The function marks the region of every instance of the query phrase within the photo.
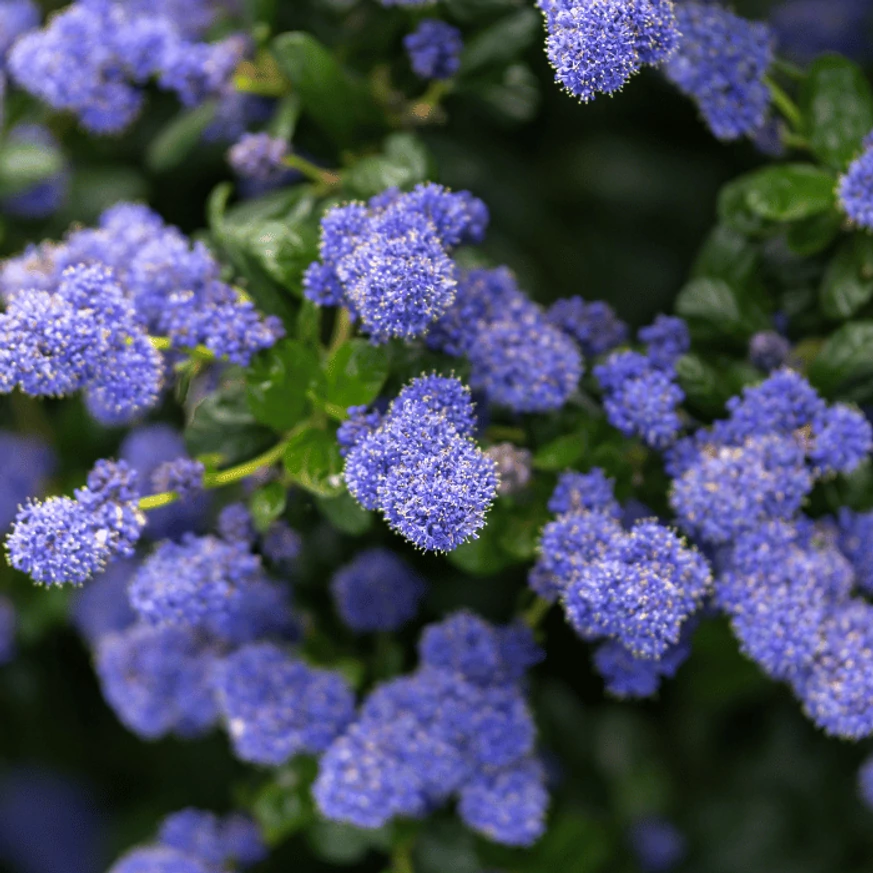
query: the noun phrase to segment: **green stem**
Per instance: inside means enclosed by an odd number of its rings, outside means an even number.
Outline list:
[[[350,338],[353,328],[350,313],[346,308],[340,308],[336,314],[331,338],[328,349],[328,355],[332,355],[335,352]]]
[[[224,470],[207,473],[203,480],[203,487],[209,489],[221,487],[239,481],[280,460],[294,431],[287,437],[267,451],[250,460]],[[138,505],[140,509],[146,511],[162,507],[170,504],[177,500],[179,496],[176,491],[167,491],[141,498]]]
[[[771,79],[765,76],[764,81],[770,90],[772,99],[777,108],[796,131],[800,131],[802,124],[802,115],[799,108],[783,89]]]
[[[162,351],[176,348],[186,354],[191,358],[201,361],[210,362],[216,361],[217,359],[214,353],[204,345],[199,345],[192,347],[174,347],[172,340],[168,337],[162,337],[150,336],[149,339],[154,348]]]
[[[402,843],[393,850],[392,855],[392,873],[414,873],[414,867],[412,862],[411,847],[410,843]]]
[[[285,165],[299,171],[307,178],[311,181],[321,186],[329,189],[338,186],[341,180],[338,173],[328,170],[323,169],[312,162],[295,153],[287,156],[284,160]]]
[[[536,629],[551,608],[552,603],[538,596],[535,601],[522,614],[522,619],[532,630]]]
[[[776,70],[791,78],[799,81],[805,79],[807,74],[802,68],[784,59],[778,58],[773,61],[772,67]]]
[[[265,97],[283,97],[288,91],[288,83],[282,80],[261,79],[237,74],[234,79],[234,87],[238,91]]]
[[[438,109],[443,99],[452,89],[452,82],[448,80],[434,80],[420,99],[413,102],[409,108],[409,114],[419,122],[427,122],[431,120]]]

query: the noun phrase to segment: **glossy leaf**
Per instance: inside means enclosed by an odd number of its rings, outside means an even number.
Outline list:
[[[822,311],[831,319],[846,319],[852,317],[873,298],[873,239],[865,234],[857,234],[842,244],[825,272],[819,292]]]
[[[332,433],[316,428],[307,428],[293,436],[289,442],[284,455],[284,464],[286,471],[295,484],[314,494],[329,497],[339,495],[344,487],[342,476],[343,463],[335,437]]]
[[[322,379],[317,354],[312,347],[297,340],[282,340],[272,348],[263,352],[255,358],[248,370],[246,380],[246,391],[249,408],[258,421],[278,430],[287,430],[299,422],[308,408],[310,392],[317,391]]]
[[[368,405],[377,397],[388,376],[389,368],[388,352],[384,346],[374,346],[362,339],[353,339],[340,346],[329,359],[325,366],[326,385],[325,390],[325,398],[327,402],[343,411],[353,405]]]
[[[810,164],[797,163],[772,166],[758,171],[745,178],[745,201],[751,211],[765,220],[776,221],[793,221],[809,217],[827,211],[834,205],[836,180],[832,174]]]
[[[249,507],[255,527],[260,533],[264,533],[276,519],[280,517],[285,509],[287,501],[287,491],[279,482],[274,481],[266,484],[255,491],[249,500]]]

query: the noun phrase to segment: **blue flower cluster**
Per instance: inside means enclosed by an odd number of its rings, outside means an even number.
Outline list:
[[[485,204],[467,192],[453,193],[439,185],[427,183],[405,194],[391,188],[364,204],[355,202],[332,208],[321,221],[321,261],[309,266],[304,281],[305,295],[320,305],[344,305],[361,323],[374,342],[384,342],[393,337],[412,338],[425,334],[434,321],[444,314],[454,301],[457,283],[455,266],[449,254],[460,244],[481,242],[489,218]]]
[[[162,357],[152,346],[132,304],[110,270],[98,265],[79,265],[62,270],[52,290],[24,287],[7,296],[7,309],[0,317],[0,333],[4,347],[0,355],[0,391],[7,393],[17,388],[32,396],[63,396],[85,389],[91,412],[104,423],[120,423],[129,420],[155,404],[162,388],[164,374]]]
[[[433,375],[418,377],[402,390],[378,424],[369,429],[361,412],[356,415],[356,425],[340,435],[346,452],[344,474],[350,492],[364,508],[380,510],[389,526],[420,548],[435,551],[450,551],[477,533],[495,496],[498,483],[494,462],[480,450],[471,437],[475,424],[474,409],[467,389],[458,379]]]
[[[17,84],[55,109],[73,112],[85,128],[95,134],[119,133],[133,122],[143,106],[146,85],[153,80],[163,89],[174,91],[185,106],[194,106],[219,93],[246,52],[247,42],[243,36],[232,36],[213,44],[202,42],[192,30],[193,19],[183,4],[165,3],[157,7],[114,0],[79,0],[52,17],[44,29],[32,31],[19,38],[10,52],[8,64]]]
[[[38,437],[21,435],[7,430],[0,430],[0,529],[5,531],[15,518],[18,508],[27,498],[36,496],[43,492],[47,480],[56,467],[56,458],[54,452]]]
[[[357,632],[396,630],[415,617],[426,588],[424,581],[404,559],[389,550],[377,547],[359,552],[353,561],[337,570],[331,581],[331,592],[337,610],[346,625]]]
[[[420,818],[457,794],[459,814],[468,826],[496,841],[510,845],[530,845],[542,834],[548,797],[544,784],[544,770],[534,751],[535,727],[524,697],[522,683],[526,670],[542,657],[527,629],[519,624],[496,628],[470,613],[460,612],[424,629],[419,645],[420,666],[416,672],[379,685],[364,702],[357,719],[331,744],[321,760],[313,792],[320,811],[325,817],[365,828],[378,828],[398,816]]]
[[[88,475],[86,486],[75,491],[75,498],[53,497],[41,503],[31,500],[21,507],[6,543],[9,563],[15,568],[27,573],[38,583],[48,585],[81,584],[103,569],[116,557],[130,556],[145,524],[145,515],[138,509],[137,499],[136,474],[126,463],[100,460]]]
[[[672,676],[688,652],[689,619],[711,588],[712,580],[708,562],[670,529],[651,519],[636,520],[627,531],[619,524],[621,510],[613,495],[611,482],[597,468],[586,474],[569,472],[562,474],[548,507],[558,515],[543,531],[539,558],[529,577],[530,586],[543,598],[552,601],[560,598],[571,626],[585,639],[607,639],[595,656],[596,665],[606,678],[608,690],[619,696],[645,696],[655,692],[662,676]]]
[[[868,808],[873,809],[873,756],[868,756],[864,761],[859,769],[858,776],[858,788],[860,796],[862,800]]]
[[[228,161],[231,167],[240,178],[266,184],[274,183],[284,178],[290,172],[288,167],[284,162],[289,153],[289,146],[285,140],[271,136],[267,133],[253,133],[243,135],[228,152]]]
[[[560,328],[577,342],[586,357],[596,357],[610,351],[626,342],[629,331],[627,324],[618,318],[614,310],[608,303],[601,301],[588,302],[577,296],[559,299],[551,305],[547,312],[547,319]]]
[[[671,0],[549,0],[537,0],[544,15],[547,33],[546,51],[557,81],[564,89],[586,103],[600,94],[611,94],[618,90],[645,65],[660,65],[676,50],[681,31]]]
[[[472,270],[460,274],[454,303],[426,336],[430,346],[452,356],[466,355],[471,366],[470,387],[483,393],[489,402],[519,412],[544,412],[560,408],[577,388],[584,368],[578,347],[566,333],[550,321],[545,312],[519,289],[513,273],[505,268]]]
[[[684,859],[687,853],[687,841],[684,835],[673,823],[664,818],[656,816],[648,816],[636,820],[629,829],[629,841],[642,873],[665,873],[676,868]]]
[[[2,200],[2,211],[10,215],[27,219],[38,219],[45,218],[55,213],[66,202],[69,186],[69,170],[67,166],[62,165],[58,172],[38,183],[15,193],[5,196]],[[17,144],[32,146],[46,152],[60,154],[60,145],[49,129],[42,124],[20,123],[11,128],[7,135],[7,142]]]
[[[728,405],[731,416],[678,442],[667,456],[668,471],[674,477],[670,500],[684,527],[710,544],[724,543],[770,519],[790,519],[797,513],[817,478],[854,469],[873,449],[873,431],[861,412],[843,404],[827,405],[804,378],[790,369],[777,370],[761,384],[744,390],[742,396],[733,398]]]
[[[117,860],[110,869],[110,873],[217,873],[229,869],[246,869],[267,857],[267,848],[257,824],[245,815],[233,813],[220,817],[213,813],[193,808],[186,808],[168,816],[162,823],[154,843],[133,849]]]
[[[5,68],[6,58],[9,51],[19,37],[26,33],[39,27],[41,15],[38,5],[32,0],[6,0],[0,6],[0,53]]]
[[[683,93],[694,99],[703,117],[715,136],[723,140],[731,140],[754,134],[765,125],[770,104],[770,91],[764,79],[772,62],[774,37],[766,23],[747,21],[715,3],[688,1],[676,5],[676,25],[681,35],[677,49],[665,66],[666,77]]]
[[[775,330],[758,331],[749,340],[749,359],[752,364],[767,374],[784,365],[787,361],[791,352],[791,345],[788,339]]]
[[[873,144],[869,135],[865,142],[865,147],[861,154],[853,160],[839,181],[837,191],[841,206],[853,224],[868,230],[873,229]]]
[[[488,447],[484,453],[495,462],[499,482],[497,491],[498,495],[503,496],[516,494],[524,490],[530,482],[532,477],[532,454],[528,449],[520,448],[509,442],[501,442]]]
[[[403,42],[413,70],[422,79],[449,79],[457,73],[460,68],[460,57],[463,45],[460,31],[448,23],[434,19],[423,19],[415,30],[406,36]]]
[[[24,331],[29,326],[42,337],[45,310],[49,310],[57,325],[41,343],[52,342],[49,350],[64,357],[66,379],[76,375],[77,355],[84,359],[79,369],[97,366],[90,358],[101,360],[106,375],[88,392],[91,411],[109,424],[124,421],[155,403],[163,373],[163,360],[149,342],[146,332],[169,338],[174,347],[191,348],[201,344],[217,357],[245,365],[258,350],[270,347],[284,332],[277,318],[260,316],[253,304],[220,278],[221,266],[202,243],[193,244],[176,228],[165,225],[160,217],[145,206],[122,202],[103,212],[97,228],[72,231],[61,244],[45,243],[3,263],[0,273],[0,290],[11,306],[23,307],[24,328],[7,318],[8,330]],[[81,386],[68,387],[53,369],[22,380],[22,389],[32,393],[67,393]],[[76,311],[104,300],[105,317],[112,329],[98,329],[98,319]],[[77,351],[85,340],[77,318],[99,334],[101,346],[88,339],[86,352]],[[78,291],[65,270],[72,267],[78,283],[101,283],[102,287]],[[53,313],[73,293],[68,305],[76,309],[59,320]],[[47,384],[39,390],[30,387],[37,376]]]

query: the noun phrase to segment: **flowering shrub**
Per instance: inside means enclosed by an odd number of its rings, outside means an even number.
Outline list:
[[[0,512],[7,556],[0,597],[0,863],[23,873],[196,873],[341,869],[419,873],[659,871],[828,873],[869,869],[873,768],[873,91],[868,76],[873,15],[864,0],[789,0],[734,9],[706,0],[294,0],[76,0],[68,5],[2,0],[0,14],[3,114],[0,142]]]

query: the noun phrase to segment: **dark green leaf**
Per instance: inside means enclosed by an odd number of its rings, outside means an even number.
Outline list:
[[[698,278],[686,284],[678,295],[675,306],[677,314],[687,319],[690,325],[701,338],[728,337],[737,340],[744,340],[757,330],[765,329],[769,324],[767,317],[756,304],[742,295],[727,282],[718,279]]]
[[[692,271],[692,278],[704,277],[723,280],[736,287],[746,287],[754,277],[759,266],[761,257],[759,244],[751,240],[745,235],[730,227],[718,224],[710,233],[697,255]]]
[[[542,26],[541,16],[532,8],[522,8],[491,25],[471,39],[467,41],[461,60],[461,70],[458,76],[465,78],[491,67],[504,66],[516,60],[541,34]]]
[[[470,540],[448,553],[447,558],[452,565],[472,575],[483,576],[493,575],[512,563],[512,558],[505,553],[501,545],[501,534],[500,525],[493,516],[487,520],[486,525],[479,533],[478,538]]]
[[[264,533],[276,519],[280,517],[285,510],[287,499],[286,489],[278,482],[274,481],[266,484],[255,491],[249,500],[249,507],[255,527],[260,533]]]
[[[302,342],[314,348],[319,346],[321,334],[321,307],[310,300],[304,299],[301,304],[297,319],[296,337]]]
[[[314,820],[314,810],[306,788],[293,779],[283,779],[281,771],[275,781],[271,781],[259,792],[252,805],[252,813],[261,828],[268,845],[277,845],[293,834],[305,828]]]
[[[185,431],[186,445],[190,456],[219,455],[225,464],[237,463],[253,457],[274,443],[275,438],[272,432],[258,424],[247,405],[245,383],[240,379],[226,385],[200,402],[195,408],[192,418]]]
[[[851,317],[873,298],[873,239],[865,234],[856,234],[842,244],[826,270],[819,292],[822,311],[831,319],[846,319]]]
[[[306,269],[318,256],[319,227],[317,221],[303,219],[296,221],[286,219],[281,221],[268,221],[252,229],[246,241],[246,247],[249,253],[254,256],[273,279],[297,297],[303,297],[303,275]]]
[[[344,533],[354,536],[361,535],[370,529],[374,520],[373,513],[364,509],[346,490],[334,497],[317,497],[316,502],[319,509],[333,526]]]
[[[326,383],[325,398],[327,402],[342,411],[353,405],[368,405],[377,397],[388,376],[389,364],[387,351],[384,346],[374,346],[362,339],[352,339],[338,348],[326,363],[325,368]]]
[[[423,828],[416,840],[413,855],[415,873],[479,873],[482,869],[477,857],[474,836],[456,820],[446,819],[430,819]]]
[[[860,149],[862,139],[873,127],[873,92],[862,69],[844,57],[830,55],[817,58],[811,66],[800,92],[800,107],[803,113],[805,132],[813,153],[828,165],[838,170],[844,169]]]
[[[830,210],[835,201],[835,180],[832,174],[810,164],[797,164],[774,165],[745,176],[745,201],[751,211],[765,220],[776,221],[793,221],[809,217]]]
[[[216,108],[216,100],[205,102],[196,108],[182,113],[168,123],[149,144],[146,153],[146,164],[152,172],[161,173],[170,170],[181,164],[201,141],[203,133],[214,117]]]
[[[719,192],[717,205],[719,221],[729,229],[745,236],[754,237],[763,237],[773,233],[777,229],[777,225],[752,210],[747,200],[749,176],[742,176],[723,186]]]
[[[317,353],[312,347],[300,341],[286,339],[258,355],[251,364],[246,376],[247,396],[249,407],[257,420],[278,430],[286,430],[294,426],[303,418],[308,407],[310,392],[320,391],[321,375]]]
[[[329,497],[339,495],[343,489],[342,470],[343,464],[335,437],[332,433],[316,428],[307,428],[293,436],[288,445],[284,457],[284,465],[289,476],[297,485],[314,494]]]
[[[378,112],[364,83],[352,78],[338,63],[327,48],[306,32],[289,32],[280,35],[272,42],[272,51],[279,67],[301,98],[305,113],[329,136],[340,146],[353,146],[360,131],[377,127],[380,121]]]
[[[63,165],[63,157],[57,148],[24,143],[7,141],[0,149],[0,196],[5,196],[25,190],[61,172]]]
[[[789,224],[786,235],[786,242],[791,251],[800,256],[806,257],[819,253],[828,247],[839,233],[842,222],[842,216],[834,209],[815,216]]]
[[[432,162],[424,145],[418,137],[409,133],[394,133],[385,140],[383,154],[366,157],[356,162],[343,176],[344,185],[352,195],[363,198],[369,198],[391,187],[407,190],[428,178]]]
[[[587,447],[587,441],[583,432],[558,437],[535,452],[532,461],[533,468],[548,471],[559,471],[575,465],[583,456]]]
[[[873,321],[860,321],[846,324],[830,336],[823,345],[810,368],[809,374],[810,380],[825,396],[832,397],[839,395],[862,402],[873,399]]]
[[[517,123],[529,120],[534,116],[539,106],[540,99],[539,80],[526,64],[513,64],[505,69],[499,81],[489,81],[476,86],[472,91],[492,112],[498,119]]]

